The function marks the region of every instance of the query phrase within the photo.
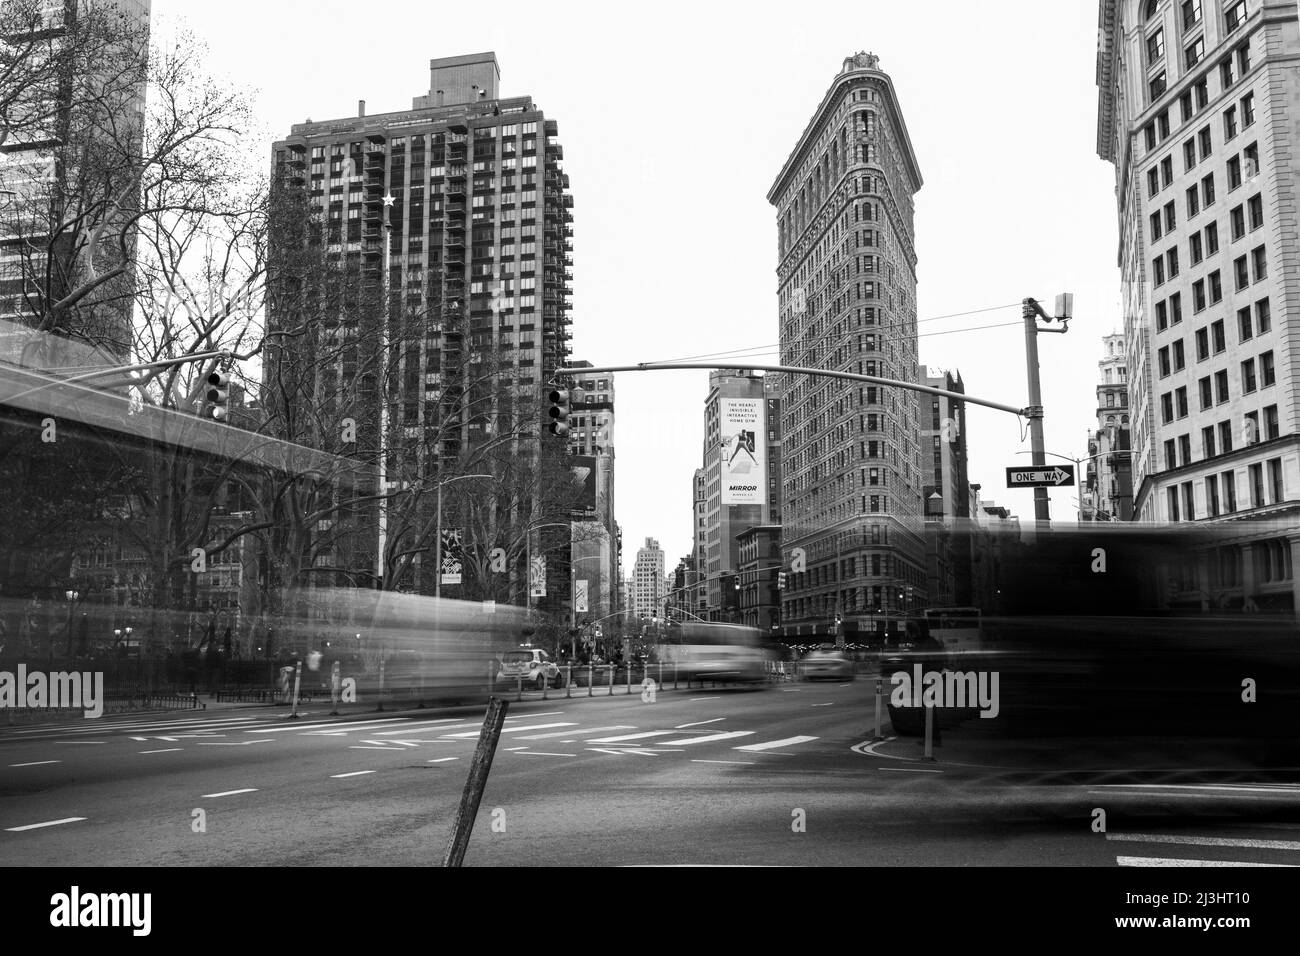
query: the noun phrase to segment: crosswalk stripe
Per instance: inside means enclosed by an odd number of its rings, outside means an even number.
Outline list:
[[[677,731],[672,730],[644,732],[619,736],[591,739],[586,742],[591,743],[614,743],[629,740],[633,740],[659,736],[670,735]]]
[[[1290,864],[1267,863],[1237,861],[1205,860],[1189,859],[1173,859],[1150,857],[1118,856],[1117,861],[1118,866],[1141,867],[1290,867]]]
[[[290,729],[298,732],[321,729],[339,729],[342,725],[348,729],[366,729],[382,724],[390,724],[405,720],[405,718],[396,717],[353,722],[343,725],[336,722],[292,726],[287,724],[274,727],[249,730],[248,733],[280,733]]]
[[[752,736],[754,732],[748,731],[728,732],[709,735],[701,737],[686,737],[673,740],[659,741],[658,743],[664,746],[678,744],[683,746],[732,739],[745,736]]]
[[[558,727],[572,727],[577,725],[571,722],[556,722],[544,724],[530,725],[516,727],[503,727],[501,733],[510,733],[529,730],[536,730],[553,728]],[[481,729],[468,732],[444,735],[453,739],[468,738],[477,736],[481,733]]]
[[[1237,839],[1218,837],[1187,835],[1127,833],[1115,833],[1107,832],[1106,840],[1118,841],[1208,846],[1241,847],[1259,849],[1290,850],[1300,850],[1300,841],[1258,839],[1242,838]]]
[[[732,749],[754,752],[775,749],[785,746],[790,746],[819,739],[815,736],[796,736],[779,740],[762,743],[739,746]]]
[[[566,730],[523,736],[516,738],[522,740],[535,740],[576,735],[581,735],[629,729],[635,729],[633,725],[615,725],[603,727],[592,728],[585,730]]]

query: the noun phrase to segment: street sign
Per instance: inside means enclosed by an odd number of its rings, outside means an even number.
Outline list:
[[[1008,488],[1023,487],[1040,487],[1071,486],[1075,485],[1074,465],[1059,465],[1061,466],[1041,467],[1030,466],[1024,467],[1006,467],[1007,484]]]

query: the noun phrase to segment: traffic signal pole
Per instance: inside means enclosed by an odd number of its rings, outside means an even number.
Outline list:
[[[1036,469],[1046,469],[1040,370],[1037,343],[1037,335],[1040,331],[1061,334],[1068,332],[1068,324],[1072,311],[1072,294],[1067,293],[1057,298],[1056,316],[1049,315],[1033,297],[1023,299],[1023,310],[1027,374],[1030,405],[1024,410],[1029,423],[1033,464]],[[1047,488],[1043,486],[1034,486],[1035,517],[1037,525],[1045,527],[1050,520],[1050,503]],[[1050,323],[1055,319],[1062,323],[1062,329],[1038,328],[1038,318]]]

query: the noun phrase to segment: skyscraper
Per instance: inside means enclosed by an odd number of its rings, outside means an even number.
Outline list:
[[[1207,562],[1211,576],[1179,584],[1171,603],[1295,609],[1300,589],[1292,569],[1300,559],[1300,535],[1294,532],[1300,508],[1300,315],[1295,290],[1300,277],[1300,241],[1292,212],[1300,179],[1300,140],[1293,107],[1300,88],[1300,22],[1292,0],[1100,0],[1096,80],[1099,90],[1096,146],[1099,157],[1115,165],[1124,333],[1132,437],[1133,511],[1139,521],[1236,523],[1236,537]],[[1243,517],[1275,521],[1273,529],[1239,523]]]
[[[928,573],[927,590],[930,603],[937,606],[968,606],[971,602],[971,550],[969,537],[970,497],[967,463],[966,428],[963,402],[946,396],[926,395],[921,398],[931,406],[922,433],[928,472],[922,490],[925,503],[927,569]],[[964,384],[959,372],[926,369],[922,367],[922,382],[931,387],[964,394]]]
[[[385,482],[437,483],[435,476],[478,448],[516,436],[510,450],[515,462],[536,459],[541,421],[532,422],[543,384],[568,358],[572,204],[557,127],[528,96],[500,97],[496,54],[489,52],[431,60],[429,93],[414,97],[411,110],[368,115],[362,100],[355,116],[293,125],[289,136],[272,146],[276,182],[306,202],[328,259],[346,274],[386,293],[382,327],[375,318],[378,308],[360,309],[323,333],[331,351],[318,370],[320,401],[357,402],[357,441],[377,434]],[[554,530],[533,543],[534,554],[569,548]],[[563,573],[546,589],[548,602],[567,590]],[[366,361],[366,350],[385,352],[377,370]],[[387,400],[376,401],[377,380],[387,382]],[[294,321],[292,315],[272,315],[272,326]],[[382,552],[385,518],[378,516]],[[552,561],[546,575],[564,564]]]
[[[853,372],[918,383],[913,196],[923,183],[893,84],[873,54],[862,53],[846,58],[767,196],[777,211],[781,363]],[[791,574],[780,617],[786,635],[831,633],[840,617],[846,633],[875,630],[881,619],[876,610],[897,610],[909,585],[918,600],[926,582],[921,503],[920,406],[916,392],[819,378],[784,376],[781,395],[783,479],[782,500],[782,551],[787,561],[802,553],[807,568]]]

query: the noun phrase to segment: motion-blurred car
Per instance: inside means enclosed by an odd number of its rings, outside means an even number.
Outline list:
[[[525,648],[507,652],[502,655],[501,666],[497,675],[497,681],[509,684],[521,682],[538,688],[563,686],[563,672],[550,658],[546,651],[538,648]]]
[[[854,663],[844,654],[837,651],[812,651],[800,661],[800,671],[805,680],[853,680],[855,675]]]

